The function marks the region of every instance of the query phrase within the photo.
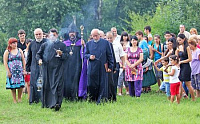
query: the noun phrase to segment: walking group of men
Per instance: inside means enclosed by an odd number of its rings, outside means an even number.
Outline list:
[[[108,32],[108,37],[109,41],[104,39],[105,38],[100,38],[100,30],[94,28],[91,32],[92,40],[85,44],[83,40],[78,37],[78,32],[72,23],[68,33],[70,37],[61,42],[58,38],[58,31],[55,29],[51,29],[48,34],[48,38],[44,38],[42,29],[38,28],[34,30],[35,40],[31,41],[30,45],[28,47],[28,52],[26,62],[26,71],[31,73],[30,82],[30,89],[29,104],[38,103],[41,99],[42,107],[53,108],[57,111],[61,108],[63,97],[67,100],[73,101],[83,99],[88,99],[98,104],[104,101],[112,100],[116,102],[117,86],[117,82],[118,77],[113,78],[113,74],[119,76],[119,72],[117,73],[113,73],[120,69],[115,69],[119,64],[119,62],[116,62],[112,42],[118,37],[114,38],[113,32]],[[119,41],[115,47],[119,46],[118,58],[124,62],[123,56],[124,56],[123,50]],[[41,92],[38,92],[38,79],[42,74],[42,83],[43,83]],[[19,49],[24,43],[19,40],[18,45]],[[117,30],[114,27],[113,30]]]

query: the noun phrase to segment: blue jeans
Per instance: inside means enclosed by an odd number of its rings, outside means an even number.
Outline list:
[[[160,90],[164,91],[164,93],[165,91],[168,98],[170,95],[170,86],[169,82],[162,82],[161,87],[160,85]]]

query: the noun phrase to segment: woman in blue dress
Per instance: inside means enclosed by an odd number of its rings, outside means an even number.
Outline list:
[[[6,69],[7,73],[6,84],[6,89],[11,89],[13,99],[14,103],[17,103],[16,96],[16,89],[18,89],[18,102],[21,102],[22,95],[22,91],[25,84],[24,78],[25,68],[25,61],[24,56],[22,50],[17,48],[17,39],[15,38],[10,38],[8,42],[8,46],[4,53],[4,65]]]

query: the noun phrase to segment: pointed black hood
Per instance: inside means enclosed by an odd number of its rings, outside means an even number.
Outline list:
[[[70,34],[71,33],[73,32],[78,33],[78,30],[74,22],[73,22],[69,25],[68,29]]]

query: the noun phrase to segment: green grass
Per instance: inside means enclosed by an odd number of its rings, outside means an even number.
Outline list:
[[[53,110],[45,108],[41,108],[41,103],[37,104],[30,105],[28,104],[27,95],[24,95],[22,103],[14,104],[12,100],[11,91],[5,89],[5,81],[6,73],[3,65],[0,63],[0,123],[53,123],[55,124],[60,123],[75,123],[73,124],[82,123],[90,123],[94,124],[115,123],[125,124],[130,123],[144,124],[148,123],[160,123],[165,124],[172,123],[170,124],[184,123],[188,123],[192,124],[200,122],[200,111],[199,107],[200,105],[200,101],[198,98],[194,103],[189,100],[182,99],[180,104],[178,106],[176,103],[172,104],[168,101],[166,96],[162,93],[155,93],[158,85],[153,85],[153,92],[146,94],[142,94],[141,98],[133,98],[126,96],[118,97],[117,102],[113,103],[108,103],[100,105],[97,105],[93,103],[83,102],[66,102],[64,101],[60,112],[54,112]]]

